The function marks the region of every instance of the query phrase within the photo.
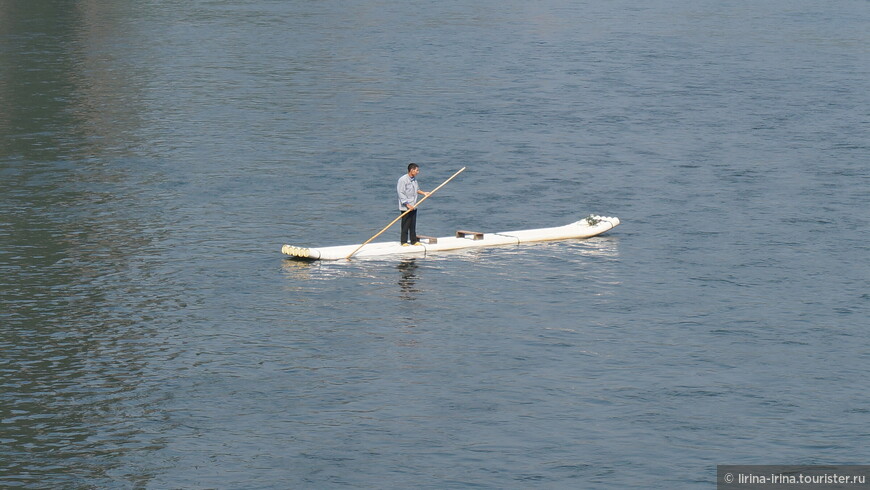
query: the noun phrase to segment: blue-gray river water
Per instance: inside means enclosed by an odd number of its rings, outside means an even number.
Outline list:
[[[870,253],[870,66],[868,1],[443,1],[44,1],[0,0],[0,487],[44,488],[710,488],[719,464],[870,464]],[[469,169],[420,207],[419,232],[442,237],[460,228],[494,231],[564,225],[593,213],[620,217],[623,225],[597,238],[400,258],[311,264],[283,259],[281,244],[319,246],[361,243],[396,216],[395,182],[409,161],[421,164],[421,188],[429,190],[465,165]],[[383,239],[398,240],[396,226]]]

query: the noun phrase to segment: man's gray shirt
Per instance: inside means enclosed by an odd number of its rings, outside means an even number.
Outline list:
[[[408,209],[407,204],[416,204],[419,186],[415,178],[410,177],[408,174],[404,174],[398,179],[397,188],[399,207],[399,211],[405,211]]]

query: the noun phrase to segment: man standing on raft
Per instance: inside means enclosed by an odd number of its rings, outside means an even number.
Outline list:
[[[416,231],[416,220],[417,210],[414,208],[417,201],[417,194],[427,196],[431,193],[419,190],[419,186],[415,178],[419,172],[419,166],[413,162],[408,165],[408,172],[400,177],[397,184],[397,189],[400,212],[410,211],[402,217],[401,224],[401,235],[400,242],[403,246],[416,245],[420,245]]]

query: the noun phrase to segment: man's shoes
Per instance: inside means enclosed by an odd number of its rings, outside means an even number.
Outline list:
[[[417,246],[423,245],[422,244],[422,243],[418,241],[419,242],[416,242],[412,245]]]
[[[402,243],[401,245],[404,247],[410,246],[410,244],[408,243]]]

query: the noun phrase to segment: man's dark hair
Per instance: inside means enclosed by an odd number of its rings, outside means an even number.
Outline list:
[[[415,163],[410,163],[408,166],[408,170],[409,172],[413,169],[418,168],[420,167]]]

